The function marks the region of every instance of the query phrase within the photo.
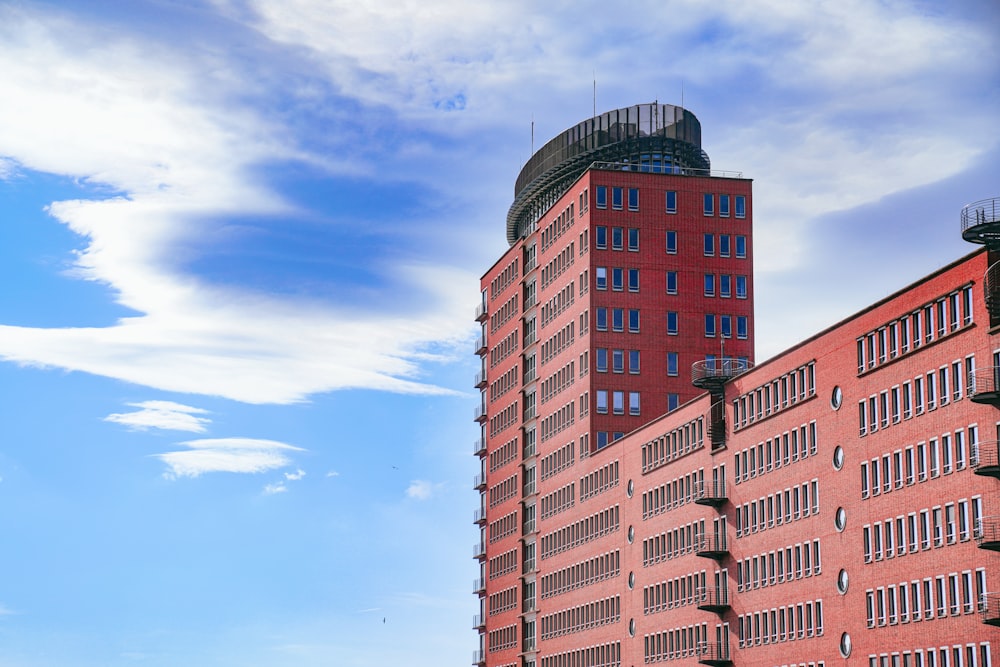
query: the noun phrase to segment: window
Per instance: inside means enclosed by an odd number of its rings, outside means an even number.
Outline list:
[[[677,254],[677,231],[666,231],[666,253],[671,254]]]
[[[670,411],[675,410],[679,405],[679,395],[675,393],[667,393],[667,410]]]
[[[704,202],[704,216],[714,216],[714,194],[704,194],[703,198]]]
[[[596,199],[595,204],[596,208],[601,209],[607,209],[607,186],[595,186],[595,197]]]
[[[748,338],[748,316],[737,316],[737,338],[742,339]]]
[[[595,287],[599,290],[607,290],[607,267],[600,267],[595,267]]]
[[[747,277],[738,275],[736,278],[736,298],[741,299],[747,299]]]
[[[628,228],[628,250],[636,253],[639,249],[639,228]]]
[[[728,338],[732,338],[732,317],[729,315],[720,315],[720,331],[722,336]]]
[[[669,294],[677,294],[677,272],[673,271],[668,271],[666,274],[666,292]]]
[[[667,352],[667,376],[678,376],[679,360],[677,352]]]
[[[719,235],[719,257],[729,257],[730,255],[731,239],[730,235],[722,234],[724,235]]]
[[[595,361],[595,370],[598,372],[607,372],[608,368],[608,350],[605,348],[596,348]]]
[[[614,414],[624,414],[624,391],[612,391],[612,410]]]
[[[677,212],[677,195],[676,191],[666,191],[666,212],[672,214]]]
[[[628,269],[628,290],[631,292],[639,292],[639,269]]]
[[[714,245],[714,235],[710,234],[704,234],[704,256],[714,256],[715,252]]]
[[[621,268],[612,268],[612,290],[617,291],[622,291],[624,288],[624,270]]]
[[[613,227],[611,230],[611,244],[613,250],[623,250],[624,246],[624,230],[620,227]]]
[[[720,217],[729,217],[730,213],[730,195],[719,195],[719,213]]]
[[[612,208],[616,210],[621,210],[623,207],[623,187],[612,187]]]
[[[597,249],[607,249],[607,226],[595,226],[595,245]]]
[[[640,415],[640,392],[629,392],[629,415]]]
[[[735,218],[745,218],[746,212],[746,200],[745,196],[741,195],[735,195]]]
[[[614,308],[612,311],[612,331],[620,332],[624,330],[624,310],[620,308]]]
[[[735,238],[735,256],[738,258],[746,258],[746,237],[738,234]],[[741,217],[738,214],[737,217]]]
[[[628,193],[628,207],[630,211],[639,211],[639,188],[629,188]]]
[[[677,335],[678,331],[678,312],[667,312],[667,333],[670,335]]]
[[[705,314],[705,337],[714,337],[716,334],[716,316],[713,314]]]
[[[624,350],[617,349],[612,351],[612,370],[616,373],[624,373]]]
[[[597,331],[607,331],[608,327],[607,308],[602,308],[600,307],[595,309],[595,320],[596,318],[595,327]]]
[[[608,413],[608,390],[596,390],[596,411],[599,413]]]
[[[719,288],[720,297],[725,298],[731,298],[731,290],[732,276],[725,274],[719,276],[719,280],[720,290]]]
[[[715,274],[704,274],[704,296],[715,296]]]
[[[638,333],[640,328],[639,321],[639,309],[631,309],[628,311],[629,321],[629,331],[633,333]]]
[[[640,350],[629,350],[629,374],[638,374],[640,371]]]

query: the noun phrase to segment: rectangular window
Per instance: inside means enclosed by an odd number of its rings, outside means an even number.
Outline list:
[[[710,234],[704,234],[704,256],[714,256],[715,252],[714,243],[714,235]]]
[[[679,360],[677,352],[667,352],[667,376],[677,376],[679,368]]]
[[[629,392],[629,415],[640,415],[640,392]]]
[[[628,193],[628,207],[630,211],[639,211],[639,188],[629,188]]]
[[[613,250],[623,250],[624,246],[624,230],[620,227],[613,227],[611,230],[611,245]]]
[[[745,218],[746,214],[746,200],[745,196],[741,195],[735,195],[735,218]]]
[[[737,339],[748,339],[748,316],[737,316]]]
[[[624,287],[624,270],[621,268],[612,268],[612,290],[617,291],[623,291]]]
[[[596,412],[601,413],[608,413],[608,390],[596,390]]]
[[[670,411],[675,410],[679,405],[679,395],[675,393],[667,393],[667,410]]]
[[[716,333],[716,316],[713,314],[705,314],[705,337],[715,337]]]
[[[624,414],[624,391],[612,391],[612,410],[614,414]]]
[[[738,258],[746,258],[746,237],[738,234],[735,238],[735,256]]]
[[[722,336],[728,338],[732,338],[732,317],[729,315],[720,315],[720,331]]]
[[[628,269],[628,290],[631,292],[639,292],[639,269]]]
[[[597,307],[599,308],[595,308],[595,329],[599,331],[607,331],[608,325],[607,312],[607,308]]]
[[[623,187],[612,187],[612,208],[616,210],[621,210],[623,207]]]
[[[614,373],[624,373],[624,350],[616,349],[612,351],[612,369]]]
[[[676,191],[666,191],[666,212],[672,214],[677,212],[677,195]]]
[[[631,309],[628,311],[629,321],[629,331],[633,333],[638,333],[640,329],[639,310],[637,309]]]
[[[607,267],[600,267],[595,267],[595,288],[598,290],[607,290]]]
[[[704,295],[710,297],[715,295],[715,274],[704,274]]]
[[[612,311],[612,331],[620,332],[624,330],[624,310],[620,308],[614,308]]]
[[[731,250],[731,239],[730,235],[724,234],[719,235],[719,257],[729,257]]]
[[[747,276],[736,275],[736,298],[741,299],[747,299]]]
[[[723,273],[719,278],[719,288],[720,297],[725,298],[731,298],[731,292],[732,276]]]
[[[607,239],[608,235],[606,226],[595,226],[595,245],[597,249],[607,249]]]
[[[669,294],[677,294],[677,272],[673,271],[668,271],[666,274],[666,292]]]
[[[595,207],[599,209],[607,209],[607,186],[595,186]]]
[[[640,371],[640,350],[629,350],[629,374],[638,374]]]
[[[720,217],[730,217],[730,196],[724,194],[719,196],[719,213]]]
[[[595,348],[595,370],[598,372],[607,372],[608,368],[608,350],[605,348]]]
[[[628,250],[634,252],[639,252],[639,228],[628,228]]]
[[[678,312],[668,312],[666,317],[667,319],[667,333],[670,335],[678,335]]]
[[[666,254],[677,254],[677,231],[666,231]]]
[[[704,216],[714,216],[714,194],[704,194],[703,198],[704,204]]]

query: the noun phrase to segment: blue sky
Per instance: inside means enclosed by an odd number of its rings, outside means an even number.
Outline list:
[[[991,0],[943,2],[866,1],[639,2],[625,13],[588,3],[406,1],[402,2],[209,0],[0,2],[0,416],[0,572],[0,664],[8,667],[159,666],[467,665],[474,647],[473,528],[473,312],[480,274],[505,250],[505,217],[517,172],[535,145],[591,114],[596,76],[598,112],[641,102],[681,102],[699,116],[712,166],[754,178],[758,359],[763,359],[972,249],[960,240],[957,214],[963,203],[1000,194],[1000,13]]]

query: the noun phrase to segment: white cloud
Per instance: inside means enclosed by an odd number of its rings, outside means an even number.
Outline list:
[[[272,495],[287,492],[287,486],[282,482],[266,484],[263,491],[265,495]]]
[[[207,424],[211,423],[210,419],[196,415],[209,413],[205,410],[169,401],[157,401],[153,400],[137,403],[129,403],[128,406],[140,408],[137,412],[125,413],[114,413],[104,418],[105,421],[121,424],[135,430],[146,430],[152,428],[166,430],[179,430],[200,433],[205,432]]]
[[[412,499],[423,501],[429,499],[444,487],[444,483],[434,483],[424,480],[412,480],[406,491],[406,496]]]
[[[284,472],[284,476],[287,481],[297,481],[302,479],[306,475],[305,471],[301,469],[297,469],[294,473]]]
[[[325,476],[328,478],[340,477],[340,473],[339,472],[335,470],[330,470],[332,471],[327,472]]]
[[[189,449],[153,455],[169,467],[164,476],[171,479],[182,477],[197,477],[203,474],[213,472],[258,473],[285,467],[291,464],[288,454],[302,449],[285,443],[269,440],[236,437],[232,438],[200,439],[179,443]]]

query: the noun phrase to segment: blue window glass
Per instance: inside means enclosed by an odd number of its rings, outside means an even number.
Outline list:
[[[731,276],[723,274],[724,275],[720,275],[720,296],[723,298],[731,298]]]
[[[721,315],[720,318],[720,326],[721,334],[723,337],[732,338],[732,317],[729,315]]]
[[[714,239],[714,235],[710,234],[704,234],[704,256],[714,256],[715,252]]]
[[[746,237],[741,235],[737,235],[735,239],[735,254],[737,258],[746,258]]]
[[[612,410],[614,414],[624,414],[624,391],[612,391]]]
[[[607,331],[608,325],[607,308],[595,308],[595,328],[599,331]]]
[[[607,267],[595,267],[595,287],[599,290],[607,290]]]
[[[595,197],[596,199],[595,204],[596,208],[601,209],[607,208],[607,186],[595,186]]]
[[[668,294],[677,294],[677,272],[673,271],[668,271],[666,274],[666,290]]]
[[[667,312],[667,333],[671,335],[676,335],[678,332],[678,312]]]
[[[704,296],[715,296],[715,274],[704,274]]]
[[[612,351],[612,371],[615,373],[624,373],[624,351],[617,349]]]
[[[676,191],[666,191],[666,212],[671,214],[677,212],[677,195]]]
[[[666,252],[669,254],[677,254],[677,231],[666,231]]]
[[[719,195],[719,213],[720,217],[729,217],[730,213],[730,199],[729,195]]]
[[[608,413],[608,390],[596,390],[596,411],[599,413]]]
[[[639,269],[628,269],[628,287],[629,291],[634,292],[639,292]]]
[[[637,252],[639,249],[639,229],[635,228],[630,228],[628,231],[628,250],[630,251]]]
[[[623,188],[619,187],[612,187],[612,208],[616,210],[621,210],[623,207]]]
[[[608,445],[608,432],[604,431],[598,431],[596,434],[596,449],[600,450]]]
[[[748,336],[748,318],[745,316],[737,316],[737,337],[741,339],[746,339]]]
[[[675,393],[668,393],[667,396],[667,410],[672,411],[676,409],[679,405],[679,395]]]
[[[715,337],[716,333],[716,316],[713,314],[705,314],[705,337]]]
[[[607,226],[595,226],[595,244],[597,249],[607,249]]]
[[[624,288],[624,270],[621,268],[612,268],[612,289],[615,291],[622,291]]]
[[[746,276],[739,276],[739,274],[736,278],[736,297],[742,299],[747,298],[747,280]]]
[[[629,188],[628,193],[628,207],[630,211],[639,211],[639,192],[638,188]]]
[[[730,243],[731,239],[730,235],[723,234],[719,236],[719,257],[730,257]]]
[[[612,311],[612,331],[620,332],[624,330],[624,310],[620,308],[614,308]]]
[[[624,244],[624,235],[623,228],[619,227],[613,227],[612,230],[612,250],[623,250]]]
[[[630,350],[628,360],[629,358],[629,373],[634,374],[638,374],[640,371],[640,350]]]
[[[741,195],[737,195],[735,198],[735,218],[745,218],[746,211],[745,206],[745,196]]]
[[[612,435],[611,441],[613,442],[622,439],[624,436],[624,432],[613,432]]]
[[[640,392],[629,392],[629,415],[640,415]]]
[[[629,331],[635,333],[639,332],[639,309],[629,309]]]
[[[597,372],[607,372],[608,366],[608,350],[605,348],[596,348],[595,360]]]
[[[714,216],[714,194],[704,194],[704,216]]]
[[[667,376],[677,376],[679,373],[679,358],[677,352],[667,352]]]

